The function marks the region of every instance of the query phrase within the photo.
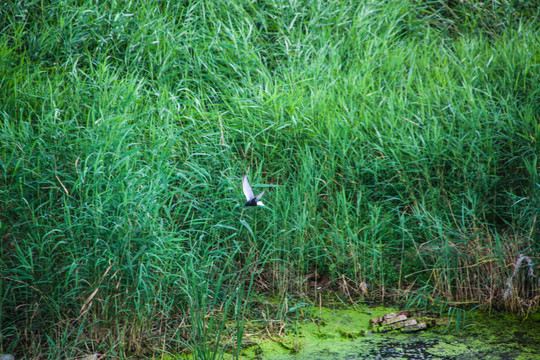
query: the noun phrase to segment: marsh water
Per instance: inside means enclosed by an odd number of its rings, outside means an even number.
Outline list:
[[[455,329],[455,320],[447,326],[435,326],[423,331],[406,334],[396,331],[381,333],[369,332],[369,320],[396,310],[387,308],[379,308],[350,310],[321,308],[316,315],[309,320],[298,320],[280,336],[268,338],[254,339],[257,345],[244,349],[242,359],[297,360],[336,359],[351,360],[355,359],[378,360],[388,359],[417,360],[429,359],[440,360],[460,359],[511,360],[540,360],[540,314],[532,314],[525,318],[500,313],[488,314],[480,312],[468,313],[460,329]]]

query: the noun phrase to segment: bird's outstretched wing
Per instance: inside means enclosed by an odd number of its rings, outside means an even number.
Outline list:
[[[247,175],[244,175],[242,181],[243,191],[248,201],[254,198],[255,197],[253,192],[249,184],[247,177]],[[261,196],[262,196],[262,194],[258,195]]]
[[[264,190],[263,192],[262,192],[258,195],[255,197],[256,201],[258,202],[262,197],[265,192]]]

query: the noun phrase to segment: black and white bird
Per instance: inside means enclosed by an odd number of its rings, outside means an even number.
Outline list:
[[[266,206],[260,201],[259,201],[262,197],[264,193],[264,191],[255,197],[253,192],[249,184],[247,177],[247,175],[244,175],[242,181],[243,191],[248,201],[247,202],[244,206],[244,207],[251,206]]]

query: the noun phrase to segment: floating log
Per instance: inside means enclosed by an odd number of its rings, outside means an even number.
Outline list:
[[[410,333],[419,331],[427,329],[427,325],[424,323],[419,323],[417,324],[411,325],[403,328],[402,327],[401,332],[406,333]]]
[[[401,322],[407,320],[407,316],[403,315],[398,315],[384,320],[382,323],[384,325],[388,325],[393,324],[397,322]]]
[[[402,311],[397,314],[395,313],[390,313],[370,320],[370,325],[375,328],[374,331],[382,332],[386,332],[394,330],[400,330],[404,333],[409,333],[424,330],[428,328],[427,324],[422,317],[421,321],[411,317],[415,315],[408,311]]]

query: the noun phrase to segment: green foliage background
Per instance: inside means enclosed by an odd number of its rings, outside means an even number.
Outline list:
[[[34,355],[51,358],[76,356],[89,350],[125,356],[159,346],[172,351],[187,348],[200,358],[210,358],[225,347],[218,336],[232,319],[240,342],[244,320],[254,294],[269,294],[282,300],[292,294],[313,297],[313,283],[328,282],[329,288],[381,301],[387,294],[400,299],[406,290],[430,287],[430,296],[473,303],[501,303],[505,285],[520,252],[538,262],[540,197],[538,151],[540,135],[540,55],[539,10],[532,2],[375,1],[79,1],[6,2],[0,10],[0,199],[1,279],[0,309],[2,352],[25,350]],[[509,308],[538,308],[538,286],[523,272]],[[266,208],[244,209],[240,183],[243,173],[248,173],[255,192],[265,190]],[[357,291],[368,283],[369,293]]]

